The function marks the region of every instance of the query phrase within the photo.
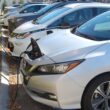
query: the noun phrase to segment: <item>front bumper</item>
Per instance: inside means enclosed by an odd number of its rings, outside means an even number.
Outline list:
[[[57,108],[60,108],[60,106],[57,100],[56,95],[51,92],[53,91],[49,92],[48,91],[50,90],[46,90],[46,87],[42,87],[44,88],[42,89],[41,90],[42,86],[41,84],[41,88],[37,87],[36,88],[34,87],[36,84],[33,85],[31,81],[33,80],[31,79],[28,84],[28,85],[25,84],[24,79],[21,73],[20,74],[20,80],[24,81],[23,82],[23,85],[25,89],[25,90],[30,97],[34,100],[38,102],[42,103],[49,106]]]
[[[80,104],[81,99],[82,95],[81,89],[82,89],[79,85],[74,82],[67,74],[48,75],[42,75],[39,73],[34,73],[30,78],[25,71],[20,71],[20,78],[22,81],[25,88],[25,89],[30,97],[34,100],[41,103],[45,104],[52,107],[66,109],[79,109],[81,107]]]

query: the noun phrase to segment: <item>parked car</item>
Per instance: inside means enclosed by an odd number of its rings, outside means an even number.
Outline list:
[[[31,45],[27,50],[23,56],[20,66],[21,79],[26,90],[30,97],[36,101],[54,107],[65,109],[72,109],[93,110],[109,110],[110,106],[110,60],[109,62],[110,54],[110,11],[109,11],[89,21],[77,29],[76,33],[74,35],[73,31],[67,30],[66,34],[60,33],[56,33],[56,35],[52,34],[37,41],[32,40]]]
[[[4,12],[4,14],[11,12],[16,10],[20,5],[12,5],[14,6],[9,6],[5,7]]]
[[[33,15],[42,8],[48,5],[49,4],[39,3],[30,3],[30,4],[22,6],[16,9],[18,10],[14,11],[13,11],[9,13],[8,12],[5,16],[4,14],[4,25],[7,26],[8,26],[8,19],[14,18],[22,16],[26,16]]]
[[[70,4],[76,1],[65,1],[63,2],[59,2],[53,3],[49,5],[48,5],[40,10],[36,13],[34,15],[22,16],[14,18],[8,20],[9,24],[8,22],[9,26],[8,26],[10,33],[12,33],[14,29],[15,29],[22,24],[26,22],[31,20],[38,19],[38,17],[40,17],[45,14],[53,10],[68,4]]]
[[[10,11],[9,12],[7,8],[5,11],[5,14],[4,15],[0,17],[0,25],[2,23],[3,25],[4,21],[4,17],[5,18],[12,14],[13,13],[17,12],[16,11],[21,9],[21,11],[23,7],[26,7],[24,6],[31,4],[29,3],[30,2],[26,3],[17,7],[16,9],[16,7]],[[13,6],[12,5],[12,7],[13,7]],[[10,7],[9,6],[9,8],[10,8]],[[6,11],[7,11],[7,12],[6,13]]]
[[[15,11],[24,7],[27,5],[34,4],[31,2],[27,2],[23,4],[16,4],[12,6],[5,7],[6,14],[8,13],[12,13],[10,12]]]
[[[25,7],[25,6],[31,4],[35,4],[32,2],[25,2],[27,3],[19,4],[13,4],[15,5],[5,7],[5,11],[4,9],[5,13],[9,13],[18,9],[19,7],[19,9]],[[41,2],[37,2],[37,4],[40,3],[41,5]]]
[[[59,33],[60,35],[60,30],[64,30],[68,28],[75,27],[79,25],[80,25],[88,20],[89,20],[95,16],[101,13],[110,9],[110,5],[105,4],[101,3],[74,3],[62,7],[47,14],[40,18],[36,21],[31,21],[27,23],[25,23],[16,29],[14,32],[16,34],[14,38],[9,37],[9,47],[13,56],[19,56],[22,52],[26,50],[27,47],[30,42],[30,38],[40,39],[40,38],[53,33]],[[65,31],[63,31],[64,33],[65,35]]]

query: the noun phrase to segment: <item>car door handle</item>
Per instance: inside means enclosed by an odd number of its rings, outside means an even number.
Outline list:
[[[51,34],[52,33],[54,32],[50,30],[48,32],[47,30],[47,35]]]

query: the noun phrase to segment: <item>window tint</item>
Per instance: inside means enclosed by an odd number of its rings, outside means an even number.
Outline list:
[[[54,10],[51,12],[41,17],[37,20],[35,22],[38,24],[42,24],[48,22],[50,20],[55,18],[55,17],[60,15],[66,11],[67,11],[71,8],[67,8],[63,7],[65,8],[60,8],[56,10]]]
[[[83,37],[90,39],[102,41],[103,40],[110,40],[110,11],[105,13],[104,13],[100,15],[89,21],[80,27],[76,32],[76,34],[77,34]]]
[[[87,9],[78,10],[75,12],[73,12],[59,19],[50,25],[49,28],[52,27],[56,27],[65,26],[69,27],[67,26],[74,26],[79,25],[92,18],[93,16],[93,12],[92,8],[85,8]]]
[[[28,7],[21,12],[22,13],[27,13],[36,12],[42,7],[40,6],[32,6]]]
[[[39,9],[38,14],[42,15],[43,14],[51,10],[52,8],[53,10],[55,6],[54,5],[56,4],[51,4],[53,5],[48,5],[40,10]]]
[[[106,11],[110,10],[109,8],[98,8],[97,10],[97,14],[100,14]]]
[[[94,16],[93,12],[93,8],[88,8],[80,10],[80,15],[79,19],[82,20],[86,21],[90,19]]]

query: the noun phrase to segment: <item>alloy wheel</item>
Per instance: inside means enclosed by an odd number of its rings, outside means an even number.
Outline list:
[[[108,82],[105,82],[99,85],[94,92],[92,96],[92,98],[91,102],[93,110],[110,110],[110,81],[106,81]]]

